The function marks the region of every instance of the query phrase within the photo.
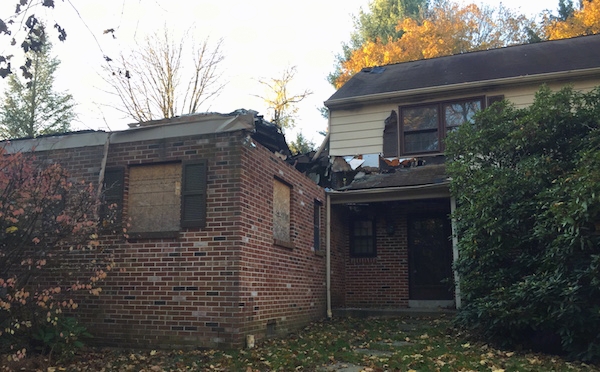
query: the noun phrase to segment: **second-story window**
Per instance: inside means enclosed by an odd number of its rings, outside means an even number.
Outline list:
[[[472,98],[468,99],[412,106],[400,107],[401,116],[400,121],[400,138],[401,154],[435,153],[444,151],[443,140],[448,132],[451,131],[463,123],[468,122],[472,122],[475,113],[481,110],[483,106],[483,98]]]

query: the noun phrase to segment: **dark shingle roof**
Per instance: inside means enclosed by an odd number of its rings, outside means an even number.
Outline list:
[[[367,175],[360,179],[356,179],[348,186],[339,190],[356,190],[376,188],[399,187],[413,186],[443,183],[447,181],[447,177],[444,163],[443,164],[430,165],[406,168],[400,168],[392,173],[374,173]]]
[[[600,35],[593,35],[574,38],[514,46],[403,63],[374,68],[367,68],[353,76],[349,81],[330,97],[326,104],[341,99],[424,88],[531,75],[596,68],[600,67]]]

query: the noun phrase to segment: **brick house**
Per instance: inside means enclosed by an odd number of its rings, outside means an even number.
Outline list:
[[[327,202],[331,228],[328,232],[327,256],[331,265],[329,311],[342,313],[358,309],[362,310],[460,306],[460,290],[451,268],[452,260],[457,257],[456,241],[452,239],[452,222],[449,216],[455,205],[449,190],[449,180],[445,173],[444,142],[445,133],[470,120],[476,112],[504,98],[521,108],[531,104],[538,89],[543,83],[556,90],[568,84],[579,90],[588,90],[600,84],[600,34],[563,40],[550,41],[364,69],[354,76],[325,102],[330,114],[328,144],[331,174]]]
[[[249,334],[259,338],[287,332],[311,321],[357,310],[386,310],[460,306],[460,289],[450,267],[457,253],[449,215],[454,207],[444,166],[444,133],[471,119],[474,113],[503,98],[519,106],[530,105],[541,83],[556,89],[568,84],[584,91],[600,84],[600,35],[525,45],[363,69],[325,102],[330,112],[329,133],[322,147],[307,162],[291,159],[282,133],[253,112],[241,110],[228,114],[199,114],[132,125],[128,130],[113,132],[88,131],[31,139],[12,140],[6,147],[8,151],[33,151],[40,161],[61,163],[76,178],[103,185],[105,203],[117,205],[121,223],[128,225],[128,237],[103,232],[101,243],[114,251],[120,271],[113,271],[104,284],[102,296],[85,299],[81,306],[82,321],[102,343],[130,347],[241,346]]]
[[[63,164],[74,179],[104,184],[106,203],[117,205],[123,223],[128,225],[128,238],[103,232],[100,243],[114,251],[119,270],[113,270],[104,284],[102,296],[85,298],[78,311],[83,322],[101,343],[127,347],[241,346],[247,334],[259,338],[288,331],[325,316],[326,304],[324,241],[324,190],[285,161],[290,152],[280,131],[252,112],[241,110],[230,114],[200,114],[133,125],[128,130],[113,132],[88,131],[31,139],[13,140],[7,146],[7,151],[34,151],[38,160]]]

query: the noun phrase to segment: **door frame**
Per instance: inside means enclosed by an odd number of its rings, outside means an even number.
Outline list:
[[[436,306],[450,306],[454,304],[454,293],[452,264],[453,256],[452,225],[447,213],[433,211],[429,213],[417,213],[407,215],[407,238],[408,262],[409,276],[408,274],[409,304],[410,307],[426,307],[423,302],[432,302],[428,305]],[[429,285],[418,286],[413,278],[415,266],[419,264],[415,262],[414,245],[411,237],[413,228],[414,221],[432,218],[443,220],[444,235],[447,239],[443,242],[444,246],[440,252],[445,253],[445,258],[443,256],[445,276],[449,281],[448,283],[433,286]],[[424,293],[415,291],[421,291],[423,290],[427,291]],[[443,288],[447,286],[447,291]]]

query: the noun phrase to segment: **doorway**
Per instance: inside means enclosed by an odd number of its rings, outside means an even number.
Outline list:
[[[409,300],[439,301],[453,300],[452,264],[451,224],[449,218],[445,215],[417,215],[408,217],[409,282]]]

